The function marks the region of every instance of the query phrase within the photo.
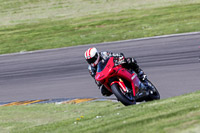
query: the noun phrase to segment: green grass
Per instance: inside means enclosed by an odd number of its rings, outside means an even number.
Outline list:
[[[1,17],[0,26],[0,54],[10,53],[24,51],[30,51],[42,49],[48,49],[79,45],[122,40],[168,34],[200,31],[200,0],[189,1],[183,0],[176,1],[176,0],[133,0],[135,1],[129,0],[126,1],[122,0],[95,0],[91,1],[87,0],[66,0],[68,1],[60,0],[55,1],[49,0],[14,0],[10,1],[4,0],[0,0],[0,19]]]
[[[112,12],[112,13],[117,12],[119,12],[123,10],[136,9],[141,9],[141,10],[154,8],[171,6],[176,5],[198,4],[200,1],[198,0],[189,0],[191,1],[185,0],[125,0],[127,1],[121,0],[0,0],[0,17],[2,21],[0,21],[0,25],[12,25],[26,23],[33,23],[45,18],[58,19],[63,19],[76,18],[82,16]]]
[[[37,104],[25,106],[22,105],[20,106],[0,107],[0,132],[21,133],[41,133],[47,132],[58,133],[64,132],[77,133],[83,132],[85,133],[96,132],[96,133],[100,132],[105,133],[105,132],[118,133],[132,132],[137,133],[145,132],[146,133],[170,133],[174,132],[178,133],[195,132],[199,132],[200,126],[200,91],[197,92],[167,99],[140,104],[126,107],[121,104],[116,102],[106,101],[87,102],[78,104]]]

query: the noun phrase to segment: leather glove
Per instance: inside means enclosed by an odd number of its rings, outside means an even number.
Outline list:
[[[126,62],[125,57],[124,56],[120,56],[118,59],[118,63],[121,64],[127,63]]]
[[[118,57],[117,57],[115,61],[115,65],[117,66],[118,65],[125,64],[126,62],[126,60],[124,56],[122,55]]]

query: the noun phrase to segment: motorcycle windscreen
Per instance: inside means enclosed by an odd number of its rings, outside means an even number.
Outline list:
[[[108,59],[100,61],[97,66],[97,72],[99,72],[103,71],[108,62],[109,58]]]

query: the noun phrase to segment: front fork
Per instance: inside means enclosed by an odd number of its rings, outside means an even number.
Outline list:
[[[130,93],[130,89],[129,91],[128,89],[121,78],[119,77],[117,77],[119,81],[114,81],[111,83],[111,87],[114,83],[117,83],[122,89],[123,93]]]
[[[123,80],[119,77],[117,77],[118,81],[114,81],[110,84],[113,85],[115,83],[117,83],[121,88],[122,92],[124,95],[128,94],[129,96],[132,95],[131,98],[132,96],[136,98],[134,99],[139,99],[143,98],[142,99],[147,96],[149,95],[149,90],[148,92],[144,84],[140,82],[139,84],[140,84],[137,88],[135,85],[135,89],[134,87],[133,92],[128,89],[125,84]]]

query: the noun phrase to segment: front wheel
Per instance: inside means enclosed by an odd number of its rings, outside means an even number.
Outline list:
[[[158,91],[154,85],[148,80],[147,81],[147,85],[146,86],[149,91],[149,95],[146,99],[145,101],[159,100],[160,99],[160,95]]]
[[[136,100],[135,99],[132,95],[133,94],[124,94],[120,86],[116,83],[114,83],[111,87],[113,93],[117,98],[120,102],[126,106],[136,104]]]

